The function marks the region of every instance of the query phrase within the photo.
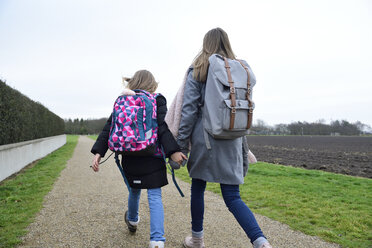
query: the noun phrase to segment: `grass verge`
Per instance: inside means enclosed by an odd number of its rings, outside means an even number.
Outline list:
[[[88,135],[87,137],[92,139],[95,140],[98,138],[98,135]]]
[[[260,162],[250,166],[248,174],[245,179],[245,183],[240,188],[242,198],[254,212],[271,218],[289,225],[293,229],[298,230],[309,235],[320,237],[324,240],[340,244],[344,247],[363,247],[367,248],[372,246],[372,179],[348,176],[320,171],[303,169]],[[185,166],[176,172],[177,177],[186,182],[191,182]],[[207,190],[221,194],[219,184],[213,183],[207,183]]]
[[[59,176],[61,171],[65,168],[67,161],[71,158],[79,136],[74,136],[68,135],[66,144],[59,149],[53,152],[37,162],[33,165],[23,170],[15,176],[5,180],[0,183],[0,247],[13,247],[21,242],[20,238],[27,233],[26,228],[33,220],[35,216],[41,209],[44,197],[52,188],[55,181]]]

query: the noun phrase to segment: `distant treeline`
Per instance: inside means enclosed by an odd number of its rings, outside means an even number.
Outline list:
[[[86,119],[86,120],[76,118],[78,119],[71,120],[73,119],[65,119],[65,133],[68,134],[79,134],[83,135],[90,134],[97,134],[101,132],[107,120],[107,118],[95,119]]]
[[[372,132],[371,127],[358,121],[354,123],[351,123],[345,120],[337,120],[333,121],[328,125],[324,120],[320,120],[316,122],[293,122],[289,124],[279,124],[272,126],[267,125],[263,120],[257,120],[253,126],[250,131],[251,134],[260,134],[265,135],[269,134],[280,135],[354,135],[371,134]]]
[[[56,115],[41,104],[30,99],[18,91],[8,86],[4,81],[0,80],[0,145],[8,144],[35,139],[63,134],[65,128],[63,119]]]
[[[289,124],[280,124],[273,126],[269,126],[263,121],[258,119],[253,125],[250,131],[251,134],[268,135],[350,135],[371,134],[372,128],[360,122],[351,123],[345,120],[338,121],[340,120],[333,121],[329,124],[327,124],[321,120],[313,123],[305,122],[293,122]],[[65,133],[70,134],[97,134],[101,132],[108,118],[102,118],[100,119],[71,119],[65,120]]]

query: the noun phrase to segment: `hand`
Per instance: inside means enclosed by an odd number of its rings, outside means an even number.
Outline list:
[[[100,171],[99,170],[99,163],[101,159],[101,155],[98,153],[97,153],[94,158],[93,161],[92,169],[96,172]]]
[[[179,164],[180,166],[184,160],[187,160],[186,154],[185,156],[182,152],[176,152],[174,153],[170,156],[170,159]]]
[[[176,170],[180,169],[181,165],[180,167],[180,164],[170,159],[169,158],[168,162],[172,169]]]
[[[180,167],[185,165],[187,161],[187,157],[181,152],[176,152],[171,155],[169,160],[168,162],[172,169],[176,169],[174,170],[180,169]]]

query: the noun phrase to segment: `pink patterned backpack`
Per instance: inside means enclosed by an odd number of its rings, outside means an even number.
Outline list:
[[[114,104],[112,116],[112,121],[108,143],[109,149],[116,153],[134,156],[144,156],[153,155],[161,157],[163,153],[158,144],[157,104],[156,103],[156,98],[159,94],[152,94],[143,90],[134,90],[135,95],[122,95],[117,98]]]

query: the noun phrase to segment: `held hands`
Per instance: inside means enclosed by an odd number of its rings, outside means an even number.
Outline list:
[[[184,166],[187,160],[186,154],[185,156],[182,152],[174,152],[170,157],[169,162],[170,166],[174,169],[179,169],[181,165]]]
[[[97,153],[94,158],[93,161],[92,169],[96,172],[100,171],[99,170],[99,163],[101,159],[101,155],[98,153]]]

